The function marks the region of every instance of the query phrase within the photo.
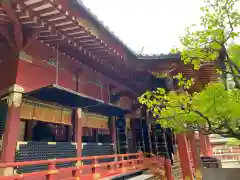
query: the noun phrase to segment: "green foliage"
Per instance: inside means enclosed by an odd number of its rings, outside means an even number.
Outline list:
[[[240,44],[233,44],[229,45],[228,51],[230,58],[237,66],[238,67],[240,67]],[[234,74],[238,74],[239,73],[235,71]]]
[[[211,62],[217,60],[219,56],[220,51],[225,48],[227,49],[232,41],[237,37],[239,37],[239,31],[235,30],[239,27],[240,17],[236,4],[237,4],[238,0],[204,0],[205,6],[200,8],[204,15],[201,17],[200,24],[201,27],[200,30],[195,30],[196,25],[186,28],[186,32],[185,36],[180,39],[182,45],[183,45],[181,49],[173,49],[172,52],[174,53],[180,51],[181,53],[181,57],[185,64],[190,64],[194,65],[194,69],[199,69],[201,64]]]
[[[187,89],[191,88],[191,87],[194,83],[194,79],[193,78],[189,78],[189,79],[183,76],[182,73],[178,73],[177,75],[172,78],[179,80],[178,81],[178,86],[180,87],[184,87],[182,88]]]
[[[139,97],[139,102],[147,106],[148,109],[152,112],[158,123],[160,123],[163,127],[167,128],[171,128],[178,132],[186,131],[191,130],[200,130],[208,134],[214,133],[215,134],[220,134],[227,137],[229,135],[238,137],[239,133],[240,119],[239,121],[240,113],[239,109],[240,105],[240,91],[237,89],[226,90],[222,83],[210,83],[204,90],[198,93],[190,94],[188,92],[184,91],[180,93],[175,91],[172,91],[168,93],[163,89],[159,87],[156,91],[148,92]]]
[[[154,91],[145,93],[139,98],[139,102],[147,107],[148,110],[152,112],[153,117],[165,128],[171,128],[179,132],[191,130],[198,130],[208,134],[218,134],[225,137],[233,137],[240,140],[240,113],[239,109],[240,105],[240,68],[240,45],[235,43],[234,40],[239,37],[239,33],[238,29],[240,24],[240,15],[236,5],[240,0],[204,0],[205,4],[201,9],[203,15],[200,20],[200,25],[198,29],[196,25],[186,28],[186,35],[180,39],[182,45],[181,49],[172,49],[172,53],[181,52],[181,58],[185,64],[192,64],[196,72],[203,66],[210,63],[215,65],[217,71],[223,81],[217,83],[211,82],[200,92],[189,94],[188,89],[194,84],[194,79],[189,79],[185,77],[180,73],[173,78],[178,79],[178,87],[182,91],[174,91],[166,92],[163,88],[158,88]],[[230,74],[235,84],[234,88],[231,89],[226,85]]]

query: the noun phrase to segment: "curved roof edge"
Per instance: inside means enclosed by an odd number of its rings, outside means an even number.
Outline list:
[[[104,24],[92,11],[80,0],[72,0],[72,3],[77,6],[77,9],[78,7],[80,11],[81,10],[89,16],[90,20],[94,23],[99,26],[105,31],[106,35],[107,35],[114,39],[116,43],[118,43],[123,49],[125,51],[135,58],[137,59],[137,57],[135,53],[112,31],[111,31],[109,27]],[[75,3],[73,2],[75,1]]]
[[[90,8],[89,8],[80,0],[72,0],[72,3],[77,6],[77,8],[87,14],[90,19],[89,20],[93,22],[96,25],[100,27],[101,27],[102,30],[105,31],[106,35],[107,36],[111,37],[114,41],[120,45],[123,50],[124,51],[133,58],[132,60],[144,59],[148,60],[149,59],[153,60],[154,59],[180,59],[180,53],[176,54],[170,54],[172,53],[166,54],[138,54],[136,53],[121,40],[114,32],[110,30],[111,29],[102,22],[93,12],[91,12]]]
[[[138,59],[150,60],[154,60],[155,58],[155,60],[166,59],[171,59],[180,60],[180,57],[181,59],[180,53],[172,54],[174,53],[171,53],[167,54],[139,54],[137,55]]]

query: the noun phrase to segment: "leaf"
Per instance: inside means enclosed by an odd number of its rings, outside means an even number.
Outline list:
[[[240,33],[232,32],[231,32],[230,35],[233,39],[234,38],[240,35],[238,34]]]
[[[158,92],[162,95],[165,94],[166,90],[165,92],[165,89],[161,88],[157,88]]]

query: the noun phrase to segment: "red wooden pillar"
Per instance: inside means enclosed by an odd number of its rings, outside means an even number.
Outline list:
[[[209,136],[204,135],[206,136],[205,137],[207,148],[207,152],[208,156],[213,156],[212,149],[210,141]]]
[[[77,112],[75,118],[76,118],[75,121],[76,125],[75,123],[75,134],[77,146],[77,156],[80,157],[82,156],[82,110],[83,109],[79,108],[75,111]]]
[[[187,140],[185,135],[183,134],[178,134],[176,137],[178,148],[178,150],[180,158],[180,162],[182,170],[183,178],[184,180],[186,179],[193,180],[193,175],[192,168],[190,162],[190,158],[188,152]]]
[[[190,143],[193,159],[194,166],[195,170],[196,179],[202,179],[201,167],[200,156],[200,152],[198,152],[198,149],[197,149],[199,145],[197,142],[197,140],[194,132],[190,133],[189,132],[188,138],[189,136]]]
[[[165,160],[164,168],[165,166],[167,180],[174,180],[174,178],[172,172],[172,167],[171,160],[167,158]]]
[[[74,114],[75,112],[75,125],[74,129],[75,127],[74,134],[75,132],[74,137],[76,138],[74,138],[77,144],[77,157],[81,157],[82,155],[82,110],[81,108],[76,108]],[[79,168],[82,164],[82,161],[80,160],[78,161],[77,161],[76,165],[78,168],[78,169],[75,173],[75,171],[72,172],[74,177],[76,176],[76,177],[80,176],[82,170]]]
[[[201,133],[199,133],[200,140],[201,154],[203,156],[208,156],[208,148],[207,147],[205,135]]]
[[[116,127],[116,117],[112,116],[109,120],[112,122],[110,124],[112,125],[108,128],[110,128],[110,132],[112,139],[112,141],[114,145],[114,153],[117,154],[117,142]]]
[[[3,147],[1,155],[1,161],[4,162],[13,162],[15,157],[15,155],[16,145],[19,133],[20,121],[20,107],[16,107],[13,106],[9,107],[8,108],[8,112],[7,117],[5,130],[3,140]]]
[[[14,162],[15,158],[15,154],[17,141],[19,135],[20,119],[21,108],[20,108],[22,100],[22,94],[25,90],[21,87],[16,85],[13,85],[10,89],[10,93],[7,99],[8,106],[8,110],[4,135],[3,140],[3,146],[1,156],[1,162],[4,163]],[[1,169],[1,175],[10,175],[14,172],[12,168],[4,168],[6,169]]]
[[[133,151],[136,152],[138,151],[137,147],[137,143],[136,138],[137,140],[136,133],[135,122],[136,120],[135,119],[131,119],[131,123],[130,126],[131,124],[132,138],[132,143]]]
[[[23,88],[17,85],[13,85],[10,89],[10,94],[7,99],[8,106],[8,110],[5,129],[3,140],[3,147],[1,155],[1,161],[4,162],[13,162],[15,157],[15,155],[16,145],[19,133],[20,121],[20,116],[21,108],[20,108],[22,100],[22,94],[25,90]]]

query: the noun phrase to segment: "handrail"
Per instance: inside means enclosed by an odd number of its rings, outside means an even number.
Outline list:
[[[98,159],[100,159],[115,158],[120,157],[137,156],[141,154],[142,153],[135,153],[131,154],[124,154],[106,155],[98,156],[82,157],[72,158],[56,159],[48,160],[30,161],[21,162],[5,163],[0,163],[0,168],[10,167],[23,166],[34,165],[47,164],[55,162],[56,163],[72,162],[77,161],[91,160]]]
[[[146,163],[153,163],[164,172],[164,176],[167,175],[168,170],[166,169],[167,167],[166,158],[157,156],[151,153],[144,153],[140,152],[142,153],[122,154],[107,155],[101,156],[82,157],[59,159],[46,160],[32,161],[22,162],[4,163],[0,163],[0,168],[12,168],[12,170],[17,167],[40,165],[44,164],[48,166],[48,169],[40,171],[28,173],[18,174],[12,174],[8,176],[0,176],[0,180],[13,180],[11,179],[19,180],[23,180],[28,177],[42,176],[47,177],[48,180],[57,180],[59,175],[68,173],[72,174],[65,178],[60,178],[63,180],[70,180],[78,178],[85,180],[97,179],[95,177],[107,178],[105,177],[113,176],[127,172],[130,172],[138,170],[142,170],[147,169]],[[64,163],[66,162],[76,162],[75,166],[62,168],[58,168],[55,166],[59,163]],[[99,162],[99,160],[104,159],[109,159],[111,158],[116,159],[110,162]],[[86,161],[91,159],[92,163],[90,164],[83,164],[82,161]],[[88,173],[84,173],[83,170],[88,170]]]
[[[172,169],[171,160],[164,157],[161,157],[156,155],[152,153],[143,153],[143,155],[149,155],[153,157],[157,160],[157,165],[155,162],[154,167],[150,167],[154,174],[161,179],[166,179],[171,180],[175,179],[173,177]],[[162,160],[162,164],[163,165],[159,164],[159,161],[161,162]],[[160,169],[158,168],[161,167]]]
[[[131,154],[120,154],[100,156],[84,157],[71,158],[61,159],[46,160],[34,161],[23,162],[5,163],[0,163],[0,168],[10,168],[26,166],[39,165],[44,164],[48,165],[48,170],[39,171],[35,172],[19,174],[12,174],[9,176],[0,176],[0,180],[13,180],[11,179],[19,180],[28,177],[40,176],[44,176],[48,179],[54,180],[59,175],[67,172],[71,172],[70,173],[69,177],[65,178],[65,180],[69,180],[75,177],[75,179],[78,177],[82,179],[90,180],[92,179],[96,179],[96,176],[101,178],[110,176],[111,175],[121,174],[125,172],[140,170],[144,170],[144,157],[143,153],[135,153]],[[72,167],[62,168],[56,168],[57,163],[63,163],[65,162],[76,162],[76,165]],[[116,161],[108,162],[104,162],[102,163],[98,160],[104,159],[108,159],[113,157]],[[92,164],[82,164],[82,162],[87,160],[92,160]],[[83,170],[88,170],[88,173],[84,173]],[[64,180],[64,178],[61,179]]]

